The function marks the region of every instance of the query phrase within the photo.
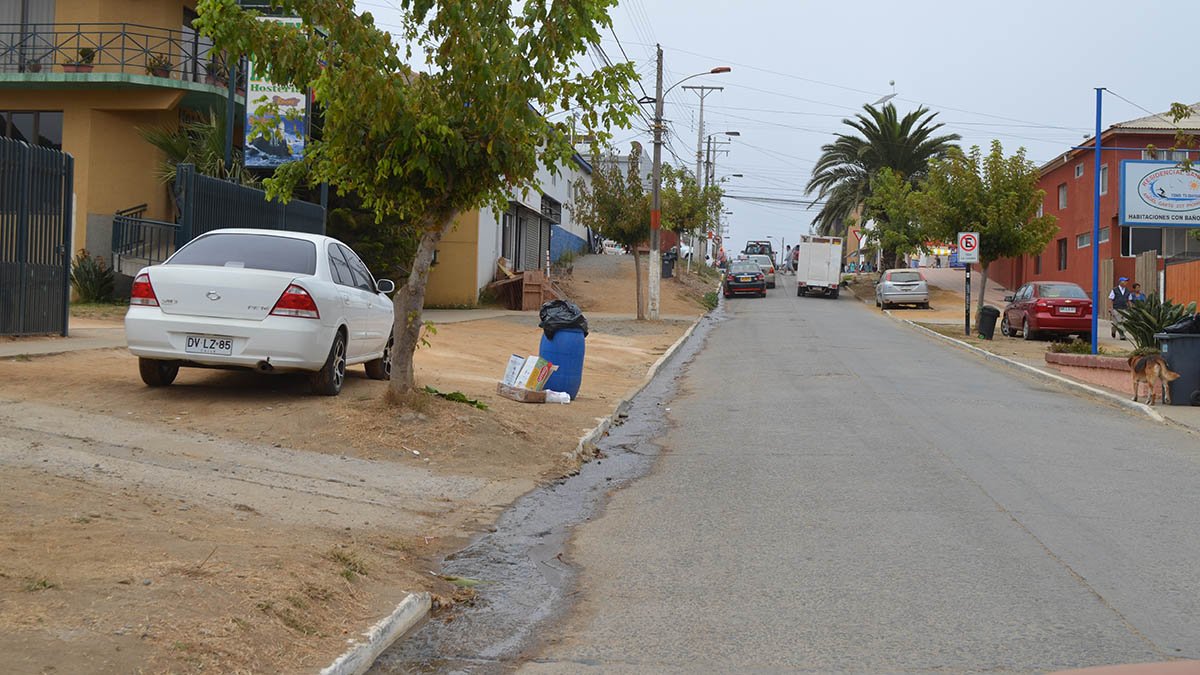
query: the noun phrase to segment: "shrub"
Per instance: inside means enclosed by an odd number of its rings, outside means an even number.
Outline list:
[[[1196,312],[1196,303],[1192,302],[1185,306],[1169,301],[1161,302],[1156,295],[1149,295],[1146,300],[1133,303],[1126,309],[1117,311],[1122,318],[1118,323],[1119,328],[1132,339],[1136,348],[1158,351],[1158,344],[1153,336],[1173,324]]]
[[[705,292],[702,302],[705,307],[710,310],[715,309],[718,305],[718,294],[714,291]]]
[[[113,270],[107,266],[103,258],[89,256],[87,249],[81,249],[72,262],[70,278],[72,287],[82,302],[105,302],[110,300],[113,293],[115,280]]]
[[[1089,341],[1084,341],[1077,338],[1070,341],[1064,341],[1054,342],[1048,346],[1048,350],[1054,353],[1091,354],[1091,345]]]

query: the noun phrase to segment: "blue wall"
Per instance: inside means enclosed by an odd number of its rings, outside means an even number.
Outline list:
[[[550,250],[552,262],[557,262],[562,255],[568,251],[578,253],[587,250],[587,240],[576,235],[558,225],[552,225],[551,234],[551,243]]]

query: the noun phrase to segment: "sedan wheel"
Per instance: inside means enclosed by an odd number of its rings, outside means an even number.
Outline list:
[[[381,358],[366,363],[365,366],[366,373],[369,378],[377,380],[390,380],[392,369],[392,354],[394,343],[394,333],[390,335]]]
[[[179,362],[144,358],[139,358],[139,374],[146,385],[153,387],[168,386],[175,380],[179,370]]]
[[[1006,337],[1013,337],[1011,328],[1009,324],[1007,316],[1006,316],[1001,319],[1000,330],[1002,335]]]
[[[344,382],[346,369],[346,340],[342,332],[337,331],[326,362],[322,368],[311,376],[310,383],[313,394],[329,396],[335,396],[339,394]]]
[[[1022,332],[1024,340],[1034,340],[1036,336],[1035,335],[1033,330],[1031,330],[1027,317],[1022,322]]]

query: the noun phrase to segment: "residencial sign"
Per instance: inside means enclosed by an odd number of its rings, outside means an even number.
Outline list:
[[[958,253],[956,262],[965,264],[979,262],[979,232],[959,232],[957,238],[957,243]]]
[[[274,83],[265,67],[260,70],[255,62],[251,59],[247,79],[245,141],[244,162],[247,167],[269,168],[302,158],[306,139],[306,126],[307,98],[306,93],[296,89],[291,85]],[[302,19],[291,17],[277,17],[263,16],[260,20],[299,25]],[[256,132],[255,125],[265,121],[277,131],[269,137]],[[271,102],[278,106],[278,114],[258,115],[258,107]]]
[[[1119,218],[1121,225],[1143,225],[1165,227],[1200,227],[1200,172],[1194,169],[1185,171],[1178,163],[1166,161],[1136,160],[1121,161],[1120,199]]]

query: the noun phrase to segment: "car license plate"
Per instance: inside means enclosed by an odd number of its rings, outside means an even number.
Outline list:
[[[743,282],[747,282],[751,281],[751,277],[745,276],[743,277],[739,277],[739,281]]]
[[[1065,314],[1073,314],[1077,313],[1077,307],[1072,307],[1064,306],[1059,308],[1059,312]]]
[[[212,336],[196,335],[186,335],[185,352],[190,353],[222,355],[232,355],[232,350],[233,342],[232,338]]]

